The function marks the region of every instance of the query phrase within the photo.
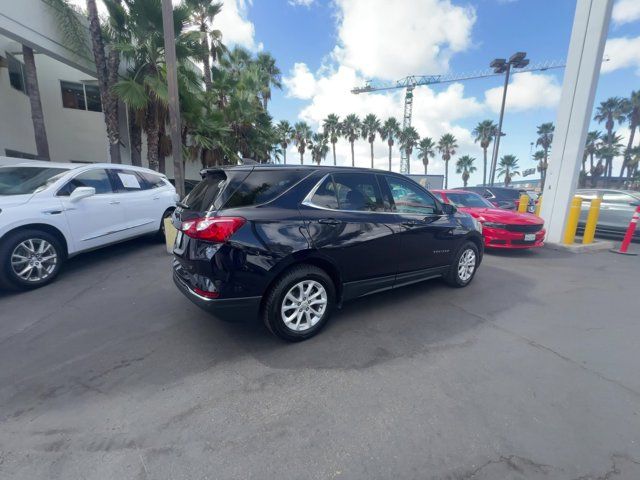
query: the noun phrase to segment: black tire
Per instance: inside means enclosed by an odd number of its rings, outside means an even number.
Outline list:
[[[473,280],[480,262],[479,251],[475,243],[468,241],[461,246],[452,263],[449,272],[444,277],[445,282],[450,286],[458,288],[466,287]],[[473,252],[475,263],[470,276],[466,278],[461,274],[460,267],[461,260],[465,254],[467,256],[469,251]]]
[[[303,341],[317,334],[327,323],[336,303],[336,290],[332,280],[326,272],[319,268],[311,265],[300,265],[291,268],[272,286],[265,298],[261,314],[264,322],[268,329],[279,338],[292,342]],[[293,287],[305,281],[311,281],[319,283],[323,287],[326,294],[326,305],[317,323],[302,331],[296,331],[286,325],[281,312],[285,297]]]
[[[57,237],[41,230],[33,229],[25,229],[7,235],[0,244],[0,286],[15,290],[25,290],[38,288],[52,282],[58,274],[65,259],[65,251]],[[50,273],[40,280],[26,280],[20,277],[13,269],[11,263],[11,257],[17,246],[30,239],[33,240],[44,240],[50,245],[56,256],[56,260]]]

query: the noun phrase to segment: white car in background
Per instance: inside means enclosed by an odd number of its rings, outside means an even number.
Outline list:
[[[173,212],[178,197],[174,188],[163,174],[144,168],[125,165],[31,162],[0,167],[0,286],[25,289],[39,287],[52,281],[58,273],[63,262],[68,258],[79,253],[147,234],[163,234],[163,219]]]

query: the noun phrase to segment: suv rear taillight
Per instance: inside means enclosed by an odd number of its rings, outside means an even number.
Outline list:
[[[180,229],[184,234],[191,238],[220,243],[227,241],[246,221],[243,217],[205,217],[184,221]]]

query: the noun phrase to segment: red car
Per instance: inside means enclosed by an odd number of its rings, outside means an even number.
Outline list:
[[[461,211],[469,214],[478,220],[483,226],[482,232],[486,248],[520,249],[543,246],[545,234],[544,223],[542,219],[530,213],[519,213],[514,211],[495,208],[491,203],[476,193],[462,190],[431,190],[440,200],[454,205]]]

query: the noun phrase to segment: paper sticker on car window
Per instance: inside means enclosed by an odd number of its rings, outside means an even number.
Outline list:
[[[132,174],[118,173],[118,176],[124,187],[128,189],[141,189],[141,186],[136,176]]]

